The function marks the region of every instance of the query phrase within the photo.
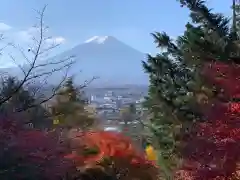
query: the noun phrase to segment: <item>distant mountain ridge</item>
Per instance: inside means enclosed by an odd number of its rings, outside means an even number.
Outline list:
[[[95,80],[92,85],[97,86],[119,86],[127,84],[139,84],[144,85],[148,84],[148,77],[143,71],[141,60],[145,60],[146,56],[145,54],[129,46],[112,36],[95,36],[82,43],[52,58],[47,60],[48,62],[63,59],[69,56],[75,56],[75,63],[69,71],[69,75],[74,75],[75,81],[79,84],[84,81],[89,79],[94,76],[99,77],[99,79]],[[55,72],[52,76],[48,78],[48,83],[53,84],[62,78],[63,72]],[[12,72],[17,72],[17,69],[9,71]]]

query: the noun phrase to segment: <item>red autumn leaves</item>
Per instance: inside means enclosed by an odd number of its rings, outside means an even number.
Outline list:
[[[98,166],[109,169],[110,166],[109,162],[114,163],[114,168],[110,169],[115,173],[121,173],[124,168],[125,170],[124,175],[122,175],[122,179],[129,179],[147,177],[145,178],[155,179],[157,175],[157,168],[145,158],[143,154],[137,151],[132,145],[130,140],[120,134],[109,132],[88,132],[80,134],[72,139],[71,147],[68,147],[60,143],[56,134],[46,133],[34,130],[25,130],[14,124],[14,121],[2,120],[0,122],[0,145],[4,148],[0,150],[1,161],[0,162],[0,179],[16,179],[20,180],[31,179],[41,179],[56,180],[64,177],[68,174],[75,174],[77,168],[84,168],[88,167],[95,168]],[[108,162],[104,161],[108,158]]]
[[[209,63],[204,66],[203,70],[203,74],[206,78],[207,81],[211,84],[216,86],[218,90],[222,89],[225,97],[232,98],[240,97],[240,74],[239,69],[240,71],[240,65],[232,63],[233,64],[227,64],[219,62],[212,62],[214,63]]]
[[[199,123],[194,127],[193,127],[191,136],[188,140],[185,150],[183,154],[185,161],[183,168],[184,172],[182,178],[184,180],[188,178],[192,180],[213,180],[217,179],[221,180],[239,178],[239,171],[238,166],[240,159],[240,119],[239,115],[240,111],[240,102],[232,102],[232,98],[240,98],[240,66],[235,64],[226,64],[217,62],[217,63],[207,64],[203,70],[203,74],[209,83],[215,86],[219,93],[219,96],[209,102],[208,106],[203,107],[203,110],[206,121]]]
[[[1,145],[0,154],[1,158],[0,165],[0,179],[16,179],[20,180],[31,179],[43,179],[56,180],[60,178],[65,176],[66,171],[71,167],[71,163],[63,159],[65,149],[61,148],[61,146],[54,135],[46,134],[42,132],[33,130],[23,130],[20,126],[14,125],[13,121],[6,120],[0,119],[0,147]]]
[[[18,179],[18,180],[30,178],[56,180],[64,176],[67,172],[74,171],[74,166],[81,167],[100,165],[104,168],[106,168],[105,160],[107,159],[115,163],[115,169],[118,173],[121,169],[127,169],[122,179],[147,178],[156,179],[157,174],[157,169],[152,163],[145,159],[144,155],[133,147],[130,140],[120,134],[109,132],[89,132],[79,135],[72,140],[72,147],[69,149],[59,143],[57,136],[33,130],[22,130],[15,122],[4,120],[0,120],[0,147],[4,147],[0,151],[0,179]],[[177,179],[188,180],[214,180],[235,179],[240,177],[239,173],[240,151],[240,120],[239,116],[240,110],[240,103],[231,99],[240,97],[240,67],[235,64],[214,63],[204,66],[203,73],[209,83],[214,85],[219,92],[220,95],[210,101],[208,105],[203,107],[204,114],[206,121],[197,123],[192,129],[191,135],[183,152],[184,163]]]

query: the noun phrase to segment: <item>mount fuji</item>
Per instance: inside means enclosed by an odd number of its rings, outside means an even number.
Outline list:
[[[143,70],[141,61],[146,59],[146,55],[139,51],[120,41],[114,37],[110,36],[95,36],[82,43],[48,60],[48,61],[60,60],[65,58],[69,56],[74,56],[75,62],[69,71],[69,75],[74,75],[75,81],[80,84],[84,81],[89,79],[94,76],[99,77],[90,85],[103,86],[110,86],[133,85],[144,85],[148,84],[148,78]],[[48,82],[52,84],[63,76],[63,72],[59,71],[54,73],[50,78],[49,76]]]

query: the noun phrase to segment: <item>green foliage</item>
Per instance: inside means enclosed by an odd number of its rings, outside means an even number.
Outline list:
[[[147,107],[152,114],[151,123],[152,121],[152,130],[158,139],[158,143],[162,150],[167,150],[163,152],[163,156],[167,157],[175,151],[176,142],[174,142],[176,129],[181,125],[186,122],[194,120],[199,119],[200,115],[198,111],[196,102],[195,100],[194,91],[197,86],[197,81],[195,78],[195,73],[191,68],[187,67],[184,61],[184,52],[179,46],[180,42],[173,42],[166,33],[155,33],[153,36],[158,47],[159,47],[165,50],[165,52],[159,54],[154,57],[148,55],[148,61],[143,63],[144,68],[145,72],[149,74],[150,83],[149,90],[149,94],[147,98],[145,103]]]
[[[7,117],[11,118],[16,119],[21,122],[23,126],[24,125],[31,123],[33,126],[33,128],[41,129],[50,128],[50,119],[49,114],[46,109],[38,103],[38,100],[33,96],[34,92],[31,92],[31,90],[27,90],[22,87],[16,92],[15,92],[18,88],[20,83],[16,78],[12,77],[8,77],[8,78],[3,80],[1,85],[0,94],[0,98],[3,99],[9,96],[11,96],[11,98],[0,107],[0,110],[1,114]]]
[[[136,114],[136,108],[135,104],[131,104],[130,103],[129,108],[130,113],[135,114]]]
[[[238,34],[239,37],[240,33],[240,2],[235,0],[233,1],[235,1],[235,5],[234,6],[233,11],[235,11],[236,21],[236,30]]]
[[[70,77],[66,82],[64,86],[59,92],[56,98],[56,101],[51,108],[51,111],[55,119],[59,120],[59,122],[58,126],[60,126],[66,128],[79,128],[83,129],[91,127],[94,123],[95,119],[94,118],[89,116],[89,115],[85,110],[86,103],[83,99],[82,101],[81,92],[74,86],[72,77],[71,79]]]
[[[7,79],[2,81],[1,92],[0,97],[1,95],[1,99],[4,99],[2,98],[10,96],[13,94],[12,98],[5,104],[6,109],[8,106],[9,108],[7,109],[14,111],[12,112],[17,112],[25,110],[35,102],[34,98],[32,97],[28,91],[22,88],[20,88],[18,92],[15,93],[15,91],[18,87],[20,82],[16,81],[18,80],[12,77],[8,77]],[[10,107],[11,105],[11,109]]]
[[[165,170],[164,174],[170,171],[172,167],[176,166],[175,158],[176,154],[176,149],[178,145],[177,138],[179,132],[179,128],[182,124],[194,119],[198,118],[197,109],[193,109],[196,107],[193,94],[190,89],[190,85],[194,83],[193,78],[191,75],[191,71],[181,62],[174,62],[172,58],[175,52],[177,54],[178,49],[171,52],[170,45],[175,46],[170,40],[166,34],[155,33],[154,36],[156,41],[160,47],[165,48],[162,44],[166,43],[169,50],[167,52],[156,55],[158,56],[153,57],[149,55],[147,62],[143,62],[144,70],[149,74],[150,84],[149,89],[149,93],[145,103],[147,107],[151,114],[150,121],[150,129],[153,135],[153,142],[158,149],[160,149],[159,159],[166,164],[160,164]],[[168,42],[164,41],[168,38]],[[180,61],[180,56],[178,56]]]
[[[238,33],[231,28],[229,19],[225,17],[220,13],[214,13],[205,5],[205,1],[201,0],[179,0],[182,6],[186,6],[190,11],[190,16],[193,24],[188,23],[186,27],[189,31],[182,36],[181,39],[184,39],[184,45],[189,52],[194,54],[199,60],[209,60],[207,61],[217,60],[227,62],[235,61],[233,62],[239,63],[239,57],[240,53],[239,46],[239,38]]]
[[[85,147],[83,150],[83,152],[80,152],[85,156],[97,155],[99,152],[100,151],[98,147],[94,147],[88,148],[90,147]]]
[[[182,135],[188,132],[190,126],[196,122],[203,119],[199,105],[199,100],[202,95],[208,96],[213,95],[211,88],[206,85],[206,81],[201,77],[201,69],[205,62],[210,62],[217,60],[227,62],[238,62],[240,53],[238,43],[238,36],[235,30],[234,32],[229,25],[229,19],[225,18],[222,14],[214,13],[205,6],[204,1],[200,0],[180,0],[181,5],[186,7],[191,11],[190,15],[192,22],[187,23],[185,32],[174,41],[164,32],[162,33],[157,32],[152,34],[157,47],[161,49],[161,52],[155,56],[148,55],[148,61],[143,63],[144,70],[149,76],[150,83],[148,96],[145,103],[147,108],[151,113],[150,122],[150,128],[156,144],[160,150],[160,156],[168,166],[172,167],[172,157],[175,157],[179,143],[183,139]]]
[[[130,104],[129,106],[121,109],[120,112],[121,118],[125,123],[126,126],[128,122],[131,122],[135,120],[136,118],[136,109],[135,104]]]
[[[207,78],[201,71],[205,66],[206,68],[206,63],[210,64],[215,62],[234,63],[239,64],[240,54],[240,45],[239,41],[240,37],[237,28],[236,18],[237,14],[233,13],[232,23],[229,22],[231,21],[220,13],[214,13],[205,5],[205,1],[199,0],[180,0],[180,2],[183,7],[186,6],[190,11],[191,23],[186,24],[186,30],[183,36],[180,36],[178,39],[181,45],[181,50],[183,47],[184,53],[184,62],[190,67],[194,67],[195,75],[195,79],[197,79],[199,85],[198,89],[201,89],[201,93],[203,93],[211,98],[218,95],[221,91],[217,90],[215,86],[210,84],[209,83]],[[237,12],[237,8],[238,4],[236,4],[234,10]]]
[[[237,31],[234,27],[234,21],[232,27],[230,27],[230,20],[219,13],[214,13],[206,7],[205,2],[201,0],[179,0],[182,7],[186,6],[190,11],[191,22],[187,23],[185,32],[174,41],[164,32],[162,33],[157,32],[152,34],[157,47],[161,49],[161,52],[155,56],[148,55],[148,61],[143,63],[144,70],[149,76],[150,83],[148,96],[146,100],[145,104],[151,114],[149,127],[153,135],[153,141],[159,150],[159,159],[161,159],[161,167],[163,165],[168,178],[169,169],[174,168],[175,164],[174,160],[180,147],[179,144],[191,129],[191,127],[196,122],[204,119],[200,108],[201,98],[210,98],[217,95],[213,87],[206,83],[206,79],[202,77],[201,71],[205,64],[216,61],[220,61],[228,63],[234,62],[239,63],[240,50],[239,49],[239,36]]]

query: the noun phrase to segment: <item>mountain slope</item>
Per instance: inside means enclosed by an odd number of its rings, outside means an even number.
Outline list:
[[[146,55],[123,43],[115,38],[111,36],[95,36],[81,44],[52,58],[48,61],[60,60],[72,55],[75,56],[76,63],[74,64],[69,72],[69,75],[74,75],[77,83],[79,84],[85,80],[89,79],[94,76],[100,77],[94,81],[93,85],[106,86],[120,85],[131,84],[147,84],[148,80],[147,76],[144,74],[141,61],[145,58]],[[48,79],[50,83],[58,82],[57,81],[63,74],[63,72],[56,72],[52,77]]]

